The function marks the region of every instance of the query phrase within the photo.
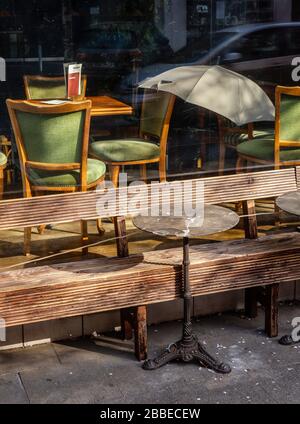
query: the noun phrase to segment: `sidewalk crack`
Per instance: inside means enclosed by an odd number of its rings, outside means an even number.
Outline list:
[[[28,403],[31,404],[31,402],[27,391],[23,382],[22,377],[20,372],[17,373],[17,378],[21,387],[23,390],[27,399]]]

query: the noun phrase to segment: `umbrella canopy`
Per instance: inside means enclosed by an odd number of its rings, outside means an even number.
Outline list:
[[[244,76],[219,66],[198,66],[186,66],[174,68],[142,82],[138,87],[148,89],[155,89],[171,93],[179,97],[188,102],[210,110],[227,118],[239,126],[252,122],[267,121],[274,121],[275,117],[275,109],[273,104],[267,95],[256,83]]]

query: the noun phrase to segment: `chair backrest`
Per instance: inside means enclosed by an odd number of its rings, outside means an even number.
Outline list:
[[[300,127],[299,123],[300,109],[300,87],[284,87],[278,86],[276,89],[276,119],[277,129],[279,134],[280,141],[300,141]]]
[[[50,77],[31,75],[25,75],[23,78],[24,82],[25,92],[27,100],[54,99],[62,99],[66,98],[66,89],[65,80],[64,76],[54,77]],[[84,98],[86,94],[87,76],[82,74],[81,89],[80,97]]]
[[[300,87],[287,87],[277,86],[275,93],[276,112],[275,129],[275,155],[274,160],[275,164],[283,163],[285,162],[280,161],[280,148],[300,148],[300,125],[299,121],[300,111]],[[287,164],[294,165],[290,162],[287,162]]]
[[[81,178],[81,189],[84,190],[86,186],[87,170],[87,161],[90,123],[91,101],[70,102],[59,105],[50,105],[42,103],[24,101],[6,100],[18,150],[20,160],[24,189],[29,187],[29,183],[27,179],[27,172],[28,168],[33,168],[48,171],[61,171],[80,170]]]
[[[140,127],[140,133],[141,137],[148,137],[153,138],[157,140],[161,140],[166,130],[169,130],[170,121],[172,114],[175,101],[175,96],[169,93],[164,92],[160,91],[156,92],[148,90],[145,91],[142,109]]]

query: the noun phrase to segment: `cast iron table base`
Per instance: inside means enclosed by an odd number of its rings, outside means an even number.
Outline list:
[[[298,342],[293,340],[292,336],[288,335],[283,336],[279,341],[279,344],[286,346],[292,346],[297,344],[300,343],[298,340]]]
[[[189,258],[189,237],[183,237],[183,272],[184,302],[184,312],[183,335],[182,339],[178,342],[170,345],[164,352],[154,359],[146,361],[142,367],[146,370],[155,370],[175,360],[179,360],[185,362],[198,361],[202,367],[209,368],[218,373],[227,374],[231,372],[230,366],[218,361],[209,355],[193,333],[191,320],[192,298],[190,289],[189,272],[190,261]]]

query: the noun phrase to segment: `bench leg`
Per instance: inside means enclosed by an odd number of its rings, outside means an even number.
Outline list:
[[[274,284],[266,287],[265,302],[265,330],[269,338],[270,337],[278,337],[278,302],[279,288],[279,284]]]
[[[256,216],[256,212],[255,201],[253,200],[246,200],[248,201],[243,201],[243,211],[244,215],[246,215],[244,218],[244,223],[245,237],[248,239],[254,239],[258,237],[257,221]]]
[[[113,219],[115,230],[115,235],[117,239],[116,241],[118,258],[119,257],[126,257],[129,255],[128,244],[126,236],[126,222],[125,217],[115,217]]]
[[[122,309],[121,312],[121,327],[122,339],[125,340],[131,340],[133,337],[133,322],[134,312],[133,308],[128,308],[126,309]]]
[[[256,239],[258,236],[257,222],[256,215],[255,200],[248,200],[243,202],[243,212],[245,216],[244,219],[244,225],[245,237],[248,239]],[[250,318],[256,318],[258,313],[257,306],[257,288],[250,288],[245,290],[245,315]]]
[[[134,331],[135,352],[136,358],[140,361],[147,360],[147,311],[146,306],[138,306],[138,307],[123,309],[121,311],[121,316],[122,338],[125,340],[131,340],[133,337],[133,329]]]
[[[134,332],[135,352],[136,358],[140,361],[147,360],[147,311],[146,306],[138,306],[138,307],[123,309],[121,311],[121,316],[122,338],[125,340],[131,340],[133,337],[133,330]]]
[[[116,241],[117,251],[118,257],[125,257],[129,256],[128,241],[126,237],[126,222],[124,217],[115,217],[113,219],[115,230],[115,235],[117,239]],[[133,330],[133,318],[134,314],[133,312],[133,308],[127,308],[121,310],[121,326],[122,336],[123,340],[131,340],[133,336],[132,334]],[[125,237],[120,239],[119,237]]]
[[[133,308],[128,308],[121,310],[121,323],[123,339],[128,340],[132,339],[132,332],[134,328],[135,342],[135,354],[138,360],[141,361],[147,359],[147,313],[146,306],[140,306]],[[117,240],[117,247],[118,257],[125,257],[129,256],[128,241],[126,237],[126,222],[124,217],[115,217],[114,219],[115,233],[116,237],[122,237]]]
[[[135,343],[135,355],[139,361],[143,361],[147,359],[147,310],[146,306],[139,306],[134,309],[134,321]]]
[[[249,318],[256,318],[258,314],[257,297],[257,288],[250,288],[245,290],[245,315]]]

